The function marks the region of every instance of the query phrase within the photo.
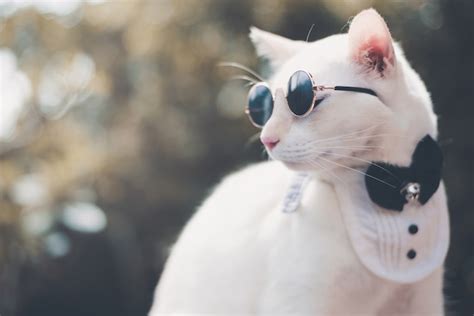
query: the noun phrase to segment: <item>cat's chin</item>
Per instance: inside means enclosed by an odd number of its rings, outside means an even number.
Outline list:
[[[295,171],[300,171],[298,172],[305,171],[314,171],[314,166],[304,163],[287,161],[282,161],[280,160],[281,163],[285,165],[288,169]]]

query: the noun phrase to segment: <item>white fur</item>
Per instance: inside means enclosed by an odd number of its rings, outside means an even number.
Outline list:
[[[270,85],[275,92],[275,107],[271,118],[262,131],[262,136],[277,137],[281,141],[269,154],[276,161],[256,164],[227,177],[204,203],[185,228],[171,253],[156,291],[155,300],[150,315],[191,314],[247,315],[252,314],[281,315],[439,315],[443,313],[442,286],[442,267],[418,283],[403,285],[380,279],[365,268],[356,257],[344,225],[334,184],[345,180],[341,177],[348,167],[363,171],[369,161],[387,161],[394,164],[407,165],[417,142],[427,133],[436,138],[436,120],[428,93],[421,80],[407,62],[399,46],[394,46],[395,58],[393,66],[385,69],[383,74],[368,69],[362,64],[353,60],[354,47],[348,45],[351,34],[336,35],[308,44],[296,43],[296,53],[290,49],[289,40],[273,37],[260,30],[253,30],[251,37],[267,58],[272,58],[271,50],[278,51],[278,43],[283,44],[288,55],[285,62],[280,50],[276,55],[281,66],[270,80]],[[284,95],[289,76],[299,68],[312,72],[319,84],[369,87],[376,91],[380,98],[363,94],[340,92],[324,92],[328,97],[306,118],[296,118],[289,112]],[[288,169],[313,171],[314,178],[305,190],[300,208],[294,213],[285,214],[278,210],[293,172]]]

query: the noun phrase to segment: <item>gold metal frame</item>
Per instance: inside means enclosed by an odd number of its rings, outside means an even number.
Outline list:
[[[270,92],[272,96],[273,101],[274,103],[274,99],[275,99],[273,94],[268,83],[264,82],[259,82],[252,86],[248,93],[247,100],[248,100],[250,95],[257,87],[262,86],[266,87]],[[248,116],[250,121],[252,124],[253,125],[258,128],[263,128],[263,125],[260,125],[255,122],[252,118],[250,114],[250,109],[249,111],[248,103],[245,109],[245,112]]]
[[[316,85],[315,81],[312,75],[308,72],[304,70],[298,70],[293,73],[290,78],[297,72],[301,71],[308,75],[311,81],[313,88],[313,98],[312,103],[308,111],[301,115],[298,115],[294,113],[289,109],[292,115],[300,118],[305,117],[314,110],[317,95],[315,91],[333,90],[336,88],[333,86]],[[271,93],[273,101],[275,100],[275,97],[271,90],[269,85],[265,82],[259,82],[252,87],[249,91],[247,98],[247,101],[250,95],[257,87],[261,86],[265,86]],[[250,121],[254,126],[259,128],[263,128],[263,125],[260,125],[255,122],[250,115],[250,112],[247,104],[246,109],[245,107],[245,112],[248,116]]]

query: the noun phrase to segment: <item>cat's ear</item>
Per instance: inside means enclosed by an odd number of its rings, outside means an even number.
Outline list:
[[[280,66],[304,47],[308,43],[301,41],[297,41],[264,31],[252,26],[250,32],[249,36],[256,49],[258,56],[267,59],[270,63],[271,67],[275,69]]]
[[[363,66],[370,71],[375,71],[383,77],[387,75],[395,65],[395,55],[390,32],[387,25],[382,17],[373,9],[368,9],[361,12],[355,16],[351,23],[348,34],[349,41],[350,57],[353,61]]]

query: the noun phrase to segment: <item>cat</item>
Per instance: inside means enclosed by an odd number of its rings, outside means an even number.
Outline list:
[[[202,205],[186,226],[172,250],[156,290],[150,316],[177,314],[251,315],[444,315],[442,288],[444,258],[448,238],[445,230],[441,236],[440,261],[426,273],[398,283],[375,272],[358,250],[351,232],[357,233],[345,216],[355,200],[347,200],[346,192],[364,192],[363,178],[370,162],[378,161],[400,166],[409,166],[417,143],[426,135],[437,138],[437,120],[428,91],[418,75],[407,62],[400,45],[394,43],[385,21],[374,9],[367,9],[355,15],[346,34],[333,35],[311,43],[292,40],[251,27],[250,35],[259,56],[268,59],[274,73],[268,82],[274,94],[274,109],[269,120],[263,127],[260,136],[272,161],[254,164],[226,177]],[[284,90],[292,73],[300,69],[310,72],[318,83],[326,85],[348,85],[372,88],[378,97],[360,93],[323,91],[323,99],[309,116],[301,118],[290,114]],[[305,172],[311,177],[302,194],[297,211],[286,213],[281,211],[281,205],[296,172]],[[447,215],[444,187],[442,183],[429,203],[446,225]],[[408,214],[410,210],[400,212],[388,211],[368,202],[372,212],[397,216]],[[360,191],[351,190],[356,185]]]

